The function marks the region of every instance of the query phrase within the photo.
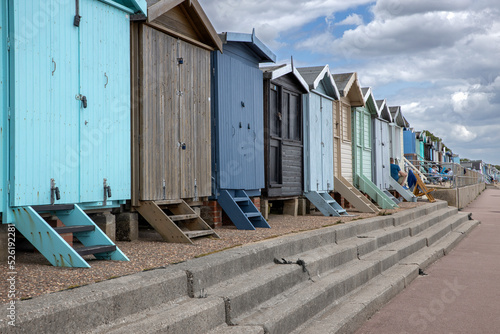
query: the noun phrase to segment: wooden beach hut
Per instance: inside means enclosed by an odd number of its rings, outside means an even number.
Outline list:
[[[212,195],[211,183],[211,128],[210,124],[211,84],[211,51],[222,50],[222,42],[197,0],[184,1],[162,0],[148,2],[148,16],[136,15],[131,26],[132,50],[132,136],[132,205],[160,234],[166,241],[192,243],[191,238],[215,233],[193,208]]]
[[[236,227],[240,229],[255,229],[255,227],[270,227],[250,198],[261,196],[261,189],[265,187],[264,166],[264,102],[262,85],[263,81],[263,73],[259,68],[259,64],[275,62],[276,55],[266,47],[256,36],[255,31],[251,34],[226,32],[219,35],[223,44],[223,53],[217,50],[212,52],[212,64],[213,70],[212,87],[212,174],[214,178],[213,193],[213,199],[217,201]]]
[[[309,86],[309,94],[304,95],[303,104],[304,119],[303,123],[304,145],[304,194],[311,203],[326,216],[336,216],[347,215],[347,212],[329,194],[334,189],[333,140],[333,105],[340,95],[329,69],[328,65],[323,66],[298,68],[299,72]]]
[[[353,171],[354,185],[362,192],[366,194],[383,209],[387,209],[397,207],[397,205],[391,198],[390,194],[384,192],[385,190],[378,187],[373,182],[372,170],[373,164],[372,153],[373,155],[373,140],[372,135],[373,129],[372,120],[378,117],[379,113],[377,104],[372,93],[371,88],[362,88],[365,106],[353,108],[352,118],[353,136]]]
[[[374,143],[373,156],[373,173],[374,177],[373,180],[377,187],[384,190],[389,189],[390,185],[389,183],[390,173],[390,160],[391,154],[390,152],[389,125],[393,120],[385,99],[383,100],[376,100],[379,111],[379,115],[373,121],[373,139]]]
[[[336,195],[336,200],[342,204],[344,200],[353,205],[361,212],[378,212],[378,208],[359,191],[353,184],[353,165],[352,161],[353,149],[352,143],[353,139],[352,114],[353,107],[364,107],[365,103],[363,94],[357,76],[357,72],[352,73],[332,74],[340,94],[340,98],[334,105],[333,115],[334,157],[334,187]]]
[[[291,64],[281,65],[261,68],[264,76],[264,138],[265,160],[265,187],[263,191],[263,213],[267,214],[269,199],[284,201],[284,213],[297,214],[298,196],[302,196],[304,187],[303,180],[303,115],[302,111],[303,95],[308,93],[308,86],[296,68]]]
[[[130,198],[130,16],[147,11],[145,0],[125,1],[101,1],[93,0],[60,2],[56,5],[39,0],[2,1],[1,9],[2,113],[3,121],[2,130],[2,224],[12,223],[54,266],[90,267],[81,256],[93,253],[97,259],[127,260],[127,258],[87,215],[84,210],[101,211],[118,206]],[[72,249],[72,237],[66,240],[59,233],[73,233],[85,247]],[[66,225],[53,228],[48,222],[49,217],[54,217],[57,225]]]

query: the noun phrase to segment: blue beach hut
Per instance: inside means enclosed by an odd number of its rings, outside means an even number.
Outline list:
[[[256,36],[254,30],[253,34],[225,32],[219,35],[223,44],[223,52],[217,51],[212,51],[212,65],[214,70],[212,78],[212,151],[213,198],[217,200],[224,211],[238,229],[248,229],[252,230],[256,227],[270,227],[252,201],[251,197],[261,196],[261,189],[265,187],[264,154],[264,102],[262,85],[263,81],[263,73],[259,68],[260,63],[275,63],[276,55],[266,47]]]
[[[333,130],[333,104],[340,99],[340,95],[329,69],[329,65],[325,66],[297,68],[299,72],[309,86],[309,93],[304,95],[303,108],[304,120],[303,124],[304,142],[304,193],[307,199],[326,216],[336,216],[347,215],[347,212],[329,194],[334,189]]]
[[[88,0],[57,2],[17,0],[3,2],[0,9],[2,88],[2,199],[1,207],[3,224],[12,224],[55,266],[90,267],[81,256],[91,254],[100,259],[127,260],[125,256],[82,210],[117,207],[130,197],[130,14],[146,13],[146,0],[124,0],[104,1]],[[83,248],[73,249],[58,233],[72,233],[83,243]],[[55,216],[65,224],[64,228],[52,228],[41,216]]]

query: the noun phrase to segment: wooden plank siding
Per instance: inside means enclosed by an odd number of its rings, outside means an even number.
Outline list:
[[[141,200],[185,199],[211,196],[210,109],[210,51],[183,41],[144,24],[136,23],[132,31],[138,30],[137,51],[133,55],[139,75],[136,79],[138,83],[134,85],[133,110],[134,131],[134,136],[139,143],[134,151],[134,206]],[[182,58],[182,65],[177,58]]]
[[[340,160],[340,165],[341,175],[346,179],[352,184],[353,182],[353,174],[352,153],[353,155],[352,146],[352,142],[351,107],[350,102],[347,98],[341,97],[341,106],[340,110],[341,118],[340,133],[341,131]]]
[[[266,188],[262,191],[266,197],[300,196],[303,191],[303,167],[302,96],[305,92],[300,87],[300,82],[290,73],[273,80],[264,79],[264,123],[265,169]]]

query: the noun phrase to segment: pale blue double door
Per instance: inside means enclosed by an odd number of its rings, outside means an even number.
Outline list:
[[[79,14],[81,18],[78,27],[74,23],[76,12],[76,2],[67,0],[9,0],[8,9],[11,41],[10,60],[10,105],[12,114],[10,124],[10,206],[18,206],[51,204],[54,194],[51,188],[51,179],[59,190],[60,198],[55,204],[74,203],[86,203],[90,205],[102,205],[104,197],[104,181],[112,190],[110,200],[122,200],[130,198],[130,63],[129,18],[127,13],[96,0],[80,0]]]

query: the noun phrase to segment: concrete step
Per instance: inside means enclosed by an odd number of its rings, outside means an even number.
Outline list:
[[[442,237],[446,234],[451,232],[451,226],[458,225],[458,221],[463,222],[467,215],[455,215],[435,224],[416,236],[407,236],[388,245],[359,257],[359,260],[354,260],[336,268],[331,272],[313,276],[313,281],[303,282],[261,304],[257,308],[235,320],[234,323],[246,325],[260,325],[264,327],[267,333],[288,333],[328,306],[337,299],[368,282],[373,278],[391,268],[407,257],[418,252]],[[441,210],[438,215],[447,216],[446,210]]]
[[[233,324],[233,319],[238,317],[279,294],[310,278],[299,265],[279,265],[272,263],[244,273],[240,275],[224,281],[205,290],[209,296],[220,296],[226,301],[226,319],[229,324]],[[334,244],[317,248],[307,252],[293,255],[286,259],[293,261],[300,259],[305,261],[307,269],[311,275],[320,275],[343,264],[375,251],[379,248],[388,244],[410,236],[410,227],[387,227],[381,230],[373,231],[369,237],[357,237],[344,240],[338,245]],[[449,209],[442,209],[437,216],[447,216]],[[418,247],[426,246],[426,241],[422,238]],[[392,226],[385,222],[381,226]],[[379,223],[385,219],[378,218]],[[425,216],[419,220],[425,220]],[[400,259],[396,257],[395,262]],[[372,221],[371,225],[376,225]],[[281,258],[278,254],[277,259]],[[392,260],[391,265],[395,264]]]
[[[264,329],[260,326],[229,326],[224,324],[215,328],[214,329],[207,332],[207,334],[265,334],[265,333]]]
[[[224,307],[224,302],[222,298],[211,297],[196,299],[186,297],[182,297],[174,301],[133,314],[97,328],[86,333],[93,334],[152,333],[184,333],[201,334],[224,324],[225,324]]]
[[[146,271],[139,274],[126,276],[59,292],[49,294],[28,300],[16,301],[16,326],[0,327],[0,333],[4,334],[11,333],[78,333],[91,330],[98,325],[108,323],[146,309],[168,303],[187,295],[187,284],[186,273],[172,266],[162,269]]]
[[[335,302],[331,306],[296,329],[291,334],[354,333],[367,320],[384,305],[405,288],[418,276],[419,269],[423,269],[445,254],[445,249],[451,249],[480,222],[471,220],[463,222],[450,233],[437,241],[431,247],[427,247],[408,257],[403,261],[387,270],[366,284]]]

